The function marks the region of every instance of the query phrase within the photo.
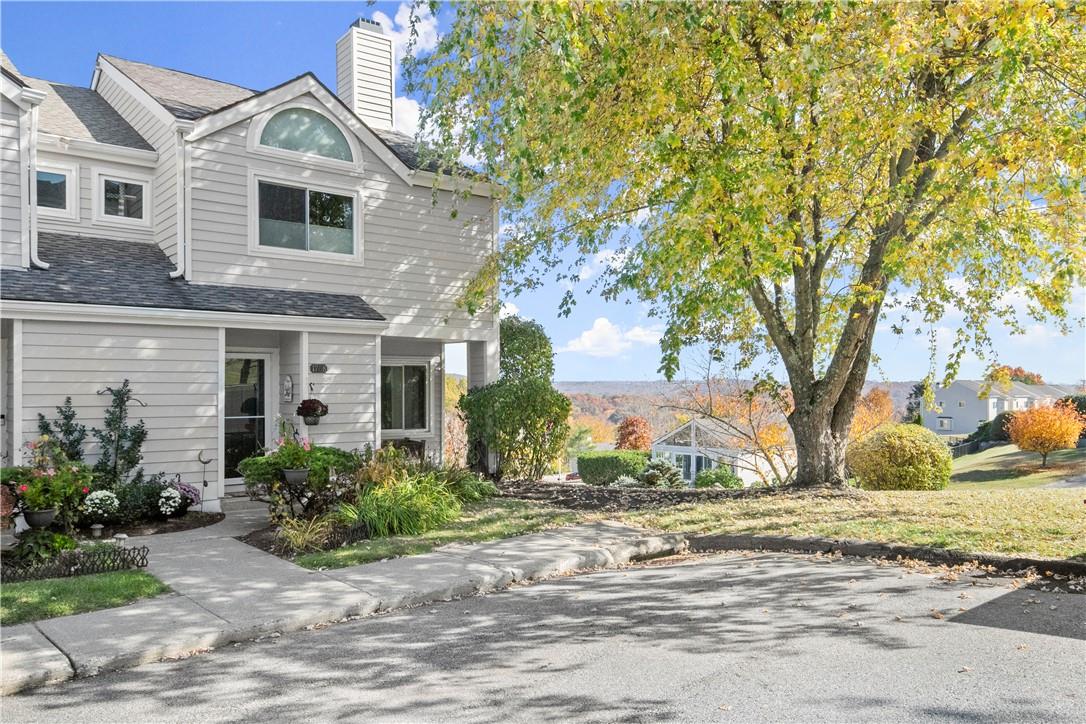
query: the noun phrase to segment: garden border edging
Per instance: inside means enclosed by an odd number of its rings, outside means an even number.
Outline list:
[[[939,565],[960,565],[975,564],[991,567],[1004,573],[1014,573],[1033,568],[1043,575],[1048,573],[1086,578],[1086,561],[1008,556],[915,546],[849,539],[836,539],[813,536],[783,536],[736,534],[713,534],[697,535],[689,532],[686,536],[691,552],[712,552],[738,550],[791,551],[810,553],[828,553],[837,552],[843,555],[862,557],[916,559]]]

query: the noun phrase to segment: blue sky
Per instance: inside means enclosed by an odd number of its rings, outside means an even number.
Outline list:
[[[257,89],[270,87],[308,70],[335,88],[334,42],[358,16],[375,17],[402,35],[405,16],[398,3],[63,3],[1,3],[0,42],[13,61],[27,75],[84,86],[89,83],[97,52],[179,69]],[[657,379],[659,325],[637,301],[607,303],[585,292],[569,318],[560,318],[556,311],[565,288],[555,282],[508,302],[522,314],[543,323],[557,348],[557,379],[564,380]],[[1013,336],[999,326],[991,331],[1003,362],[1037,371],[1052,382],[1075,382],[1086,377],[1086,334],[1080,326],[1072,336],[1061,337],[1053,327],[1027,323],[1025,335]],[[929,358],[926,336],[898,338],[883,330],[875,341],[881,364],[869,374],[872,379],[918,379],[928,370]],[[411,98],[397,99],[398,124],[410,133],[417,105]],[[962,377],[980,377],[986,365],[970,356],[963,365]],[[950,340],[957,320],[952,313],[936,331],[938,339]],[[421,42],[430,42],[448,20],[441,16],[428,26]],[[586,286],[607,260],[593,259],[582,273]],[[463,371],[463,351],[450,348],[449,369]],[[1086,295],[1078,293],[1071,312],[1080,317],[1086,314]],[[690,373],[697,374],[699,353],[690,354]]]

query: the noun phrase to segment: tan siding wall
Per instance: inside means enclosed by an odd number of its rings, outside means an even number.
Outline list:
[[[153,239],[152,228],[146,226],[106,223],[95,223],[93,213],[94,193],[102,193],[93,185],[94,169],[101,169],[115,172],[119,175],[127,174],[141,178],[152,176],[152,169],[120,163],[95,160],[64,154],[38,152],[38,163],[56,162],[77,165],[79,172],[79,217],[77,221],[38,214],[38,232],[51,232],[134,241],[149,242]],[[153,199],[145,199],[146,209],[152,209]],[[42,261],[49,262],[43,255]]]
[[[361,295],[392,323],[387,334],[453,340],[494,338],[494,319],[490,313],[471,316],[456,307],[456,302],[490,250],[492,217],[490,200],[476,196],[463,202],[457,219],[450,218],[452,195],[443,191],[435,208],[430,187],[408,186],[367,149],[364,153],[365,170],[361,177],[315,169],[250,153],[246,145],[247,121],[213,134],[194,143],[192,165],[192,270],[194,282],[292,288]],[[363,216],[364,262],[362,266],[303,258],[282,258],[248,252],[250,169],[303,182],[307,179],[361,189],[366,203]]]
[[[147,325],[24,321],[23,350],[23,419],[24,437],[34,436],[39,411],[49,418],[56,416],[54,408],[70,395],[81,422],[89,427],[101,425],[110,397],[95,393],[107,386],[117,386],[129,378],[135,396],[148,406],[132,406],[129,411],[132,420],[144,419],[148,429],[143,465],[148,472],[181,473],[186,482],[200,484],[204,468],[196,459],[202,449],[206,458],[218,457],[218,340],[217,329]],[[89,450],[92,460],[97,453],[93,445]],[[215,469],[210,468],[209,477],[214,477]]]
[[[0,104],[0,163],[0,265],[7,267],[22,267],[22,251],[21,228],[23,210],[21,201],[20,180],[21,171],[19,163],[19,108],[5,96]]]
[[[309,363],[314,364],[327,364],[327,373],[308,375],[312,390],[304,390],[297,400],[312,397],[319,399],[329,406],[329,414],[322,418],[318,426],[302,427],[314,444],[334,446],[346,449],[360,449],[374,441],[376,398],[377,352],[376,335],[309,333]]]
[[[109,73],[101,73],[97,90],[155,149],[159,155],[158,165],[153,174],[154,182],[154,214],[153,239],[175,264],[177,260],[177,182],[176,178],[177,156],[175,131],[156,117],[142,104],[110,78]]]

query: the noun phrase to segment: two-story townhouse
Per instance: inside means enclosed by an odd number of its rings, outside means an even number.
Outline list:
[[[922,425],[942,435],[967,435],[975,431],[978,425],[990,421],[1003,412],[1022,410],[1044,405],[1051,405],[1064,396],[1081,394],[1076,387],[1065,385],[1031,385],[1013,381],[1005,385],[973,380],[957,380],[949,385],[937,387],[935,391],[935,409],[922,411]]]
[[[3,57],[0,213],[0,365],[4,457],[18,462],[23,442],[36,435],[39,412],[49,418],[68,395],[86,425],[100,424],[108,401],[102,390],[128,379],[142,406],[132,412],[148,426],[144,467],[206,486],[207,510],[241,487],[237,463],[275,440],[277,417],[289,419],[315,443],[353,449],[409,439],[433,458],[442,455],[444,345],[467,342],[469,386],[489,383],[497,373],[498,329],[494,310],[470,315],[456,303],[495,245],[497,209],[486,183],[440,175],[422,164],[413,139],[393,131],[395,90],[392,42],[379,25],[360,19],[336,42],[337,94],[308,73],[263,91],[99,54],[89,89],[29,78]],[[314,427],[294,414],[300,400],[320,398],[330,410]]]

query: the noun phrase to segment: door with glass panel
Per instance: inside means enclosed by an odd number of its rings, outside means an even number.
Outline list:
[[[241,483],[241,476],[237,468],[238,464],[247,457],[263,452],[269,439],[268,395],[271,355],[252,353],[228,353],[225,361],[224,418],[223,422],[225,477],[227,485]]]

